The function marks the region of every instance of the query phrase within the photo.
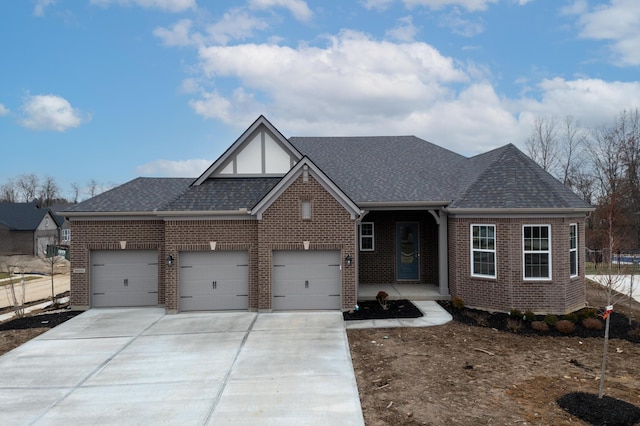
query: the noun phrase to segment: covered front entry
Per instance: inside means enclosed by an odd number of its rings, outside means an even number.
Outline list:
[[[341,309],[342,284],[341,259],[340,251],[273,251],[273,258],[272,281],[273,297],[272,310]]]
[[[120,307],[143,306],[154,306],[158,304],[158,253],[154,251],[120,250],[112,250],[108,251],[91,251],[91,303],[93,307]]]
[[[247,310],[249,293],[248,278],[248,253],[244,251],[207,251],[205,252],[180,252],[179,257],[179,311],[186,311],[200,310],[204,311],[219,310]]]

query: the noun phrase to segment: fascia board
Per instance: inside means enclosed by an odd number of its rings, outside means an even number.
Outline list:
[[[452,215],[516,215],[520,216],[525,215],[533,215],[531,216],[548,214],[559,215],[567,215],[571,214],[582,215],[592,212],[596,209],[592,207],[590,208],[502,208],[481,209],[469,208],[453,208],[451,209],[445,208],[446,212]]]
[[[418,210],[428,208],[436,208],[434,207],[442,208],[448,205],[452,200],[443,200],[441,201],[409,201],[401,202],[403,201],[395,202],[358,202],[358,204],[361,208],[371,210]]]
[[[283,177],[281,181],[255,205],[251,211],[251,214],[256,216],[260,221],[262,218],[262,214],[290,185],[302,172],[302,168],[306,165],[312,175],[346,210],[350,212],[351,218],[354,219],[362,213],[362,210],[323,172],[307,157],[305,156]]]
[[[266,127],[277,139],[281,143],[295,155],[296,155],[299,160],[302,156],[298,150],[286,139],[279,130],[277,130],[262,114],[250,127],[246,129],[238,139],[201,175],[192,184],[192,186],[197,186],[201,184],[209,177],[214,174],[216,170],[224,164],[228,158],[232,156],[235,152],[261,125]]]

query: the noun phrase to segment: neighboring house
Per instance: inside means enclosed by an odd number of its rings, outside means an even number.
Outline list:
[[[59,213],[66,209],[70,208],[76,204],[72,203],[59,203],[50,206],[49,209],[56,215],[56,219],[60,225],[60,237],[59,244],[64,245],[69,245],[71,240],[71,226],[69,220],[68,222],[64,216]]]
[[[584,258],[584,221],[591,208],[511,144],[470,159],[412,136],[386,137],[285,137],[262,115],[197,179],[167,178],[139,178],[65,210],[64,214],[71,220],[72,245],[71,305],[77,309],[108,306],[161,305],[169,312],[196,310],[227,310],[354,309],[359,286],[387,283],[405,283],[436,288],[442,297],[460,296],[468,306],[491,310],[529,309],[542,313],[567,313],[585,305]]]
[[[59,240],[60,217],[55,216],[49,209],[38,207],[36,203],[0,203],[0,255],[32,255],[45,256],[47,245],[57,244]]]

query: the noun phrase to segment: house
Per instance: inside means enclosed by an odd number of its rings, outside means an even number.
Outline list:
[[[138,178],[70,208],[63,213],[70,219],[73,238],[71,246],[71,305],[77,309],[111,306],[162,305],[168,312],[235,309],[261,311],[305,309],[352,309],[357,301],[358,287],[387,283],[409,283],[416,286],[431,286],[443,297],[461,297],[467,305],[488,310],[507,311],[513,308],[543,313],[567,313],[585,305],[584,258],[584,220],[592,208],[510,144],[470,159],[413,136],[379,137],[285,137],[262,115],[197,179],[167,178]]]
[[[56,244],[59,240],[60,217],[52,213],[50,209],[39,208],[36,203],[0,203],[0,255],[36,255],[45,256],[47,245]]]

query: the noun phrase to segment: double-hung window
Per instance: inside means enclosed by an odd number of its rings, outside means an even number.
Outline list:
[[[578,224],[570,224],[570,249],[569,253],[570,265],[570,276],[575,278],[578,274],[578,253],[577,249],[578,243]]]
[[[471,275],[475,276],[492,278],[496,278],[496,244],[495,225],[473,224],[471,226]]]
[[[524,275],[524,280],[537,280],[542,279],[547,280],[551,279],[551,229],[550,225],[523,225],[523,253]]]
[[[360,251],[374,251],[374,222],[361,222],[360,225]]]

